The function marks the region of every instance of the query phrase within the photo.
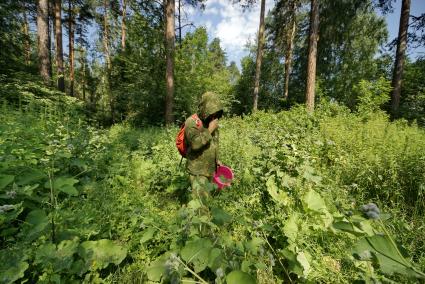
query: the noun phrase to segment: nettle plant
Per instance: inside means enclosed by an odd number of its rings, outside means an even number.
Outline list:
[[[220,207],[212,205],[206,206],[201,200],[193,199],[176,213],[174,224],[169,225],[168,231],[174,236],[167,245],[168,250],[150,264],[146,271],[148,279],[152,281],[178,283],[185,280],[194,280],[200,283],[232,283],[256,283],[256,270],[263,270],[271,273],[275,264],[274,257],[267,246],[267,241],[262,235],[246,237],[235,235],[231,228],[238,222],[227,212]],[[146,223],[147,228],[142,238],[143,243],[148,244],[163,230],[152,224]],[[209,184],[207,190],[216,191],[215,185]]]
[[[22,278],[30,281],[53,282],[88,280],[98,277],[100,270],[107,268],[109,264],[119,265],[127,255],[126,249],[107,239],[93,240],[84,240],[77,234],[67,234],[62,215],[67,211],[69,202],[80,198],[83,189],[79,178],[89,171],[89,161],[84,159],[82,149],[86,137],[80,134],[79,125],[65,117],[62,124],[55,116],[55,119],[20,113],[10,111],[1,130],[0,159],[0,235],[2,242],[0,249],[0,283],[12,283]]]

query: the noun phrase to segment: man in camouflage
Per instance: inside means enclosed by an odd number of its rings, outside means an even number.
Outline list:
[[[203,204],[209,196],[209,184],[216,169],[218,161],[219,131],[218,130],[218,119],[222,116],[223,108],[218,96],[212,92],[207,92],[202,95],[198,111],[198,116],[202,122],[202,125],[197,124],[196,120],[190,117],[185,121],[185,142],[188,147],[188,151],[186,155],[187,159],[187,170],[189,174],[192,190],[192,199],[199,199]]]

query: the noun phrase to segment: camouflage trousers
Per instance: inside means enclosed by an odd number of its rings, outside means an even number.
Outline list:
[[[208,200],[210,198],[210,194],[208,188],[210,186],[211,178],[205,177],[207,176],[195,175],[189,175],[189,177],[191,185],[191,198],[194,199],[200,200],[202,204],[205,204]]]

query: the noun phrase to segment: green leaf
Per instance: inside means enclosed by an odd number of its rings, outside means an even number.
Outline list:
[[[290,200],[290,198],[286,192],[282,190],[278,190],[278,188],[275,182],[275,178],[276,177],[273,176],[269,177],[266,183],[267,189],[268,192],[275,202],[281,204],[285,206],[289,204]]]
[[[9,185],[14,180],[15,176],[11,175],[6,175],[0,174],[0,190],[4,189],[7,185]]]
[[[28,214],[26,218],[26,222],[24,226],[23,234],[26,238],[28,240],[33,240],[39,236],[45,229],[48,226],[49,222],[48,218],[46,214],[43,210],[37,209],[32,211]]]
[[[232,216],[222,209],[218,207],[214,207],[211,209],[212,217],[213,215],[212,222],[218,225],[222,225],[231,221],[232,220]]]
[[[291,242],[295,242],[296,239],[298,235],[298,222],[299,214],[295,212],[286,220],[283,230],[283,231],[285,235],[288,239]]]
[[[13,283],[24,276],[25,271],[28,269],[29,265],[27,261],[28,257],[23,250],[18,251],[18,250],[5,249],[0,251],[0,283],[5,284]]]
[[[149,228],[145,230],[141,239],[140,242],[142,244],[152,239],[157,230],[158,229],[152,228],[154,227],[149,227]]]
[[[209,255],[212,248],[212,242],[208,239],[204,239],[200,238],[192,241],[187,242],[185,246],[181,251],[181,255],[182,259],[189,263],[190,262],[194,264],[194,268],[195,272],[199,272],[205,269],[209,262]]]
[[[334,222],[332,225],[335,229],[349,233],[350,233],[356,236],[364,236],[365,234],[365,232],[352,224],[352,223],[345,221],[336,221],[338,222]]]
[[[126,256],[127,252],[126,248],[116,244],[112,241],[107,239],[103,239],[96,241],[86,241],[81,244],[78,250],[79,255],[84,259],[87,268],[92,271],[105,268],[111,263],[117,265],[121,263]]]
[[[150,265],[147,269],[146,272],[149,280],[158,282],[160,281],[162,276],[166,271],[165,263],[168,258],[169,253],[166,253],[153,262]]]
[[[222,250],[217,248],[213,248],[210,252],[209,254],[208,261],[208,267],[209,267],[214,271],[219,268],[223,261],[222,258],[223,258],[222,251]]]
[[[303,252],[299,252],[296,258],[299,263],[303,268],[303,275],[306,279],[310,271],[310,264],[307,258],[308,255]]]
[[[397,273],[410,277],[423,278],[423,276],[415,271],[411,262],[401,256],[397,248],[393,244],[388,236],[375,235],[371,237],[366,237],[359,240],[354,249],[352,253],[360,257],[368,254],[373,253],[378,261],[381,270],[384,274],[391,275]]]
[[[73,185],[79,182],[77,179],[64,177],[59,177],[55,179],[54,179],[52,184],[54,189],[57,190],[64,192],[71,196],[75,196],[78,195],[78,191]],[[50,188],[50,184],[48,180],[45,184],[45,188]]]
[[[255,255],[257,254],[258,250],[260,247],[264,242],[261,238],[254,237],[253,239],[246,242],[245,245],[246,250],[250,252]]]
[[[320,195],[320,194],[315,191],[311,189],[304,196],[302,200],[305,209],[317,212],[323,212],[327,210],[325,203],[323,199]]]
[[[236,271],[233,271],[226,276],[226,280],[227,284],[255,284],[256,282],[255,278],[254,278],[249,274],[245,272],[238,270],[234,270]]]
[[[73,240],[65,240],[60,243],[57,247],[51,243],[47,243],[39,247],[36,252],[36,257],[34,263],[43,265],[46,268],[48,263],[52,266],[55,272],[68,271],[73,264],[73,256],[77,251],[79,243],[78,238],[74,238]]]
[[[44,173],[36,169],[29,169],[29,170],[25,172],[18,177],[17,178],[17,185],[21,185],[19,186],[26,185],[39,181],[44,178],[46,177]]]

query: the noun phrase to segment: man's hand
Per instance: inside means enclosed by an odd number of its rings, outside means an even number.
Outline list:
[[[208,128],[208,129],[211,135],[218,127],[218,120],[217,118],[211,121],[210,122]]]

